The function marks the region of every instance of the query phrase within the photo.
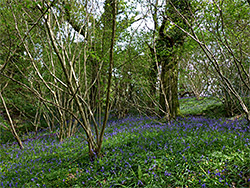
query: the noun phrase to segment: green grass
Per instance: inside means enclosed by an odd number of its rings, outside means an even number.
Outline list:
[[[194,97],[192,98],[184,98],[180,99],[180,108],[181,114],[185,116],[188,115],[201,115],[213,118],[215,117],[217,118],[221,117],[225,117],[226,114],[223,103],[217,98],[213,97],[201,97],[200,100],[198,100]]]
[[[224,118],[205,118],[197,115],[205,114],[209,117],[217,117],[225,112],[219,111],[223,104],[211,97],[197,101],[195,98],[181,99],[181,112],[185,115],[196,115],[183,118],[178,118],[169,125],[144,117],[130,117],[120,120],[114,118],[109,123],[105,133],[103,148],[103,157],[90,163],[87,152],[87,143],[78,135],[59,143],[55,135],[47,132],[40,132],[36,138],[34,133],[23,135],[22,140],[26,140],[24,144],[25,149],[21,151],[11,138],[7,144],[0,145],[0,187],[7,187],[111,187],[214,187],[250,187],[250,126],[245,120],[231,121]],[[6,138],[11,136],[4,132]]]
[[[249,187],[250,183],[250,134],[247,130],[247,123],[244,121],[229,121],[210,119],[206,119],[199,117],[180,118],[175,122],[170,125],[154,123],[155,121],[144,118],[129,117],[123,120],[110,122],[106,132],[103,150],[103,158],[90,162],[88,158],[86,141],[85,143],[79,135],[60,143],[53,137],[46,137],[35,140],[28,141],[24,143],[25,149],[21,151],[16,145],[12,146],[2,146],[0,152],[0,181],[3,187],[23,187],[141,187],[227,187],[235,185],[237,187]]]

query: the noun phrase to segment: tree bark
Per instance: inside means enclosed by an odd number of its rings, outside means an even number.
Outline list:
[[[170,113],[170,118],[176,118],[179,114],[179,110],[178,91],[178,64],[174,58],[173,57],[169,57],[167,61],[161,62],[162,67],[161,78],[163,86],[164,91],[161,89],[160,98],[160,104],[163,110],[166,111],[168,111],[167,110],[164,94],[162,93],[165,92],[167,100],[168,100]]]
[[[111,7],[112,5],[112,33],[110,49],[109,64],[108,82],[106,99],[105,114],[103,124],[100,135],[99,140],[97,152],[99,156],[100,155],[104,134],[105,127],[106,127],[109,114],[110,104],[110,95],[111,91],[112,75],[114,63],[114,47],[115,43],[116,25],[116,20],[117,8],[117,4],[116,0],[112,0]]]
[[[11,131],[13,135],[17,141],[18,145],[19,145],[20,149],[24,149],[24,147],[20,138],[17,133],[13,122],[8,109],[4,99],[0,90],[0,97],[1,99],[6,112],[10,123],[11,129]]]
[[[161,65],[161,75],[160,75],[163,87],[161,87],[160,94],[160,100],[159,102],[162,109],[166,112],[167,112],[166,99],[169,105],[169,112],[170,112],[169,116],[172,120],[172,118],[176,118],[179,114],[178,88],[178,63],[176,59],[176,51],[174,50],[176,41],[175,42],[174,37],[171,37],[164,33],[164,30],[166,26],[166,20],[165,17],[160,28],[159,32],[159,36],[158,45],[156,46],[157,54],[159,60]],[[161,115],[164,115],[164,113],[160,112]],[[183,44],[178,44],[181,45]]]

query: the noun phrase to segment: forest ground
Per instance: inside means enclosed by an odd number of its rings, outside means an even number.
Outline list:
[[[250,127],[245,119],[227,118],[223,117],[224,113],[219,102],[213,98],[205,98],[198,101],[193,98],[180,99],[182,116],[168,124],[153,118],[141,116],[128,116],[122,120],[111,119],[106,130],[103,148],[103,157],[89,162],[86,142],[82,139],[80,133],[60,143],[56,138],[55,133],[50,133],[45,130],[40,132],[36,137],[32,132],[23,136],[25,149],[20,150],[17,144],[11,142],[0,145],[0,187],[7,187],[246,187],[250,187]]]

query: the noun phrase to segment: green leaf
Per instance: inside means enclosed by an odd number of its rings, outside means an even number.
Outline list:
[[[138,178],[140,181],[142,177],[142,173],[140,165],[138,165]]]

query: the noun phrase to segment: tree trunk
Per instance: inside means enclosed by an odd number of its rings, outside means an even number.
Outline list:
[[[162,116],[166,114],[167,113],[171,113],[167,115],[170,119],[175,118],[179,115],[179,111],[178,90],[178,64],[177,60],[178,52],[178,48],[182,46],[183,44],[183,37],[185,36],[178,34],[180,33],[176,32],[171,36],[167,34],[165,34],[165,28],[167,23],[165,17],[159,30],[159,38],[157,42],[156,50],[157,52],[157,56],[161,65],[161,69],[160,76],[162,86],[160,92],[160,100],[159,102],[161,107],[164,112],[160,111],[160,115]],[[177,35],[178,37],[174,36]]]
[[[161,78],[163,86],[161,89],[160,96],[160,104],[162,108],[165,112],[167,112],[166,101],[165,101],[167,98],[167,101],[169,105],[170,114],[169,116],[172,120],[172,118],[176,118],[179,114],[179,110],[178,91],[178,64],[175,59],[174,57],[169,57],[165,62],[161,62],[162,65]],[[164,92],[166,96],[166,98],[165,100]],[[161,90],[164,89],[164,91]]]
[[[161,65],[161,80],[162,84],[160,96],[160,104],[163,110],[168,113],[169,118],[176,118],[180,113],[179,109],[178,92],[178,56],[179,56],[185,40],[186,34],[177,28],[170,25],[168,18],[171,17],[172,21],[177,22],[185,28],[187,27],[186,23],[176,14],[176,6],[178,7],[177,10],[182,13],[188,18],[190,17],[190,2],[186,0],[175,0],[173,1],[169,1],[169,3],[166,7],[166,16],[163,16],[163,20],[159,29],[159,37],[156,46],[157,56]],[[167,109],[168,105],[169,107],[168,112]]]
[[[100,135],[99,140],[97,151],[98,156],[100,156],[101,152],[102,144],[104,135],[104,131],[106,127],[108,119],[110,107],[110,97],[111,91],[112,75],[114,63],[114,47],[115,43],[116,25],[116,20],[117,8],[117,4],[116,0],[113,0],[111,4],[112,8],[112,33],[110,47],[109,66],[108,78],[108,82],[106,98],[106,102],[104,119]]]
[[[10,123],[11,129],[11,131],[13,135],[17,141],[18,145],[19,145],[20,149],[24,149],[22,142],[18,135],[16,131],[11,117],[9,113],[9,111],[6,104],[1,92],[0,93],[0,97],[2,101],[3,105],[5,109]]]

